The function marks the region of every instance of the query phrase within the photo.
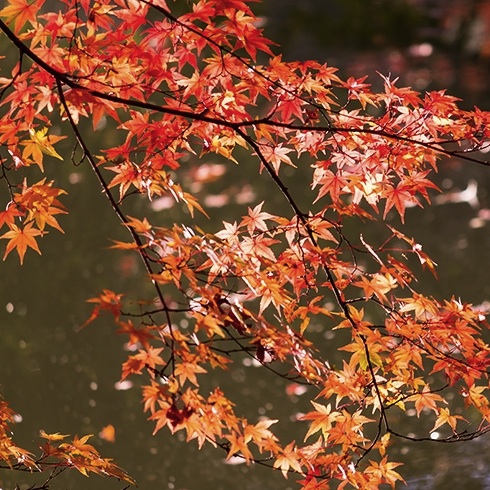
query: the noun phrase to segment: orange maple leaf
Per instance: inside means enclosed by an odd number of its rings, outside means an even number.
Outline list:
[[[277,440],[276,436],[268,428],[279,421],[276,419],[274,420],[266,419],[259,421],[256,425],[247,424],[244,429],[244,435],[245,443],[249,443],[252,439],[258,446],[260,451],[264,441],[272,442],[272,440],[276,441]]]
[[[15,19],[14,29],[17,34],[24,26],[27,21],[29,21],[33,24],[35,24],[38,10],[41,8],[45,0],[39,0],[35,1],[29,0],[10,0],[10,5],[0,10],[0,16],[6,18],[8,22],[14,21]]]
[[[415,407],[418,418],[423,409],[427,409],[431,410],[436,413],[438,413],[439,409],[437,402],[441,402],[444,403],[445,401],[440,395],[431,391],[429,385],[425,385],[421,392],[409,398],[413,399],[415,403]]]
[[[111,313],[117,321],[121,311],[122,304],[121,302],[122,294],[117,294],[110,290],[104,289],[102,293],[97,297],[87,300],[88,303],[94,303],[95,305],[89,318],[82,324],[81,329],[85,327],[94,320],[98,317],[101,311],[107,311]]]
[[[456,433],[456,429],[457,421],[461,420],[465,421],[464,417],[457,415],[451,415],[450,410],[446,408],[442,408],[439,413],[437,420],[435,422],[434,426],[431,430],[431,434],[433,432],[441,426],[445,424],[449,425],[454,433]]]
[[[366,470],[366,472],[381,479],[392,486],[390,487],[394,488],[397,481],[405,482],[398,472],[394,471],[394,467],[395,468],[402,465],[402,463],[388,462],[386,455],[379,463],[374,461],[369,460],[370,466]]]
[[[196,374],[205,373],[208,371],[194,362],[184,362],[177,365],[175,369],[175,376],[179,377],[180,384],[183,385],[187,379],[196,386],[199,386],[196,376]]]
[[[140,349],[137,355],[129,357],[127,361],[123,365],[121,381],[123,380],[132,374],[141,374],[141,372],[145,367],[151,370],[156,370],[156,366],[161,365],[165,365],[165,361],[159,355],[163,350],[163,348],[154,348],[149,345],[147,349]]]
[[[238,455],[243,457],[247,463],[253,460],[253,456],[248,447],[246,441],[243,436],[233,433],[224,437],[228,440],[230,444],[228,452],[227,460],[234,456]]]
[[[41,236],[45,233],[33,227],[33,223],[28,223],[23,228],[19,228],[17,225],[13,224],[10,230],[1,236],[0,238],[9,239],[3,259],[4,261],[6,258],[13,249],[16,249],[19,256],[21,265],[23,264],[23,260],[28,247],[30,247],[41,254],[40,250],[34,237],[41,235]]]
[[[299,417],[300,420],[311,420],[312,422],[310,427],[305,437],[305,440],[311,435],[320,430],[321,430],[326,441],[333,423],[338,417],[340,413],[331,411],[331,405],[325,406],[311,400],[312,405],[314,406],[315,410]]]
[[[15,217],[22,216],[22,214],[14,203],[11,202],[7,207],[5,211],[0,211],[0,228],[5,224],[6,224],[11,228],[14,223]]]

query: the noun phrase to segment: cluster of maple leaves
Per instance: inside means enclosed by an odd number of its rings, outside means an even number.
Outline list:
[[[379,243],[368,243],[355,229],[397,214],[403,224],[406,207],[430,204],[431,175],[443,155],[481,163],[478,152],[489,140],[490,113],[458,109],[457,100],[440,90],[422,95],[385,77],[383,91],[373,92],[365,78],[341,80],[335,68],[316,62],[287,62],[273,52],[246,0],[200,0],[178,5],[160,0],[61,0],[50,10],[42,0],[9,0],[0,13],[0,29],[19,59],[0,72],[0,180],[10,197],[0,216],[1,238],[6,240],[5,257],[16,250],[22,264],[28,247],[40,253],[39,242],[48,227],[62,231],[56,216],[67,212],[62,203],[63,189],[39,176],[50,157],[79,164],[59,155],[54,146],[70,132],[75,138],[82,163],[92,167],[113,209],[129,232],[129,242],[115,242],[114,249],[131,250],[142,259],[153,297],[127,298],[123,293],[106,290],[90,300],[94,307],[87,324],[107,312],[135,350],[122,367],[122,379],[141,374],[143,404],[157,431],[166,427],[172,433],[185,430],[187,439],[224,448],[228,458],[235,456],[298,475],[304,489],[376,488],[402,479],[389,455],[390,438],[431,440],[430,434],[415,436],[399,432],[395,422],[411,408],[431,420],[445,442],[471,439],[489,430],[488,372],[490,347],[484,340],[487,326],[483,312],[454,298],[443,301],[417,293],[412,259],[435,274],[435,265],[415,240],[387,222]],[[294,423],[305,421],[305,441],[283,441],[273,432],[274,419],[247,420],[228,394],[218,387],[205,393],[200,382],[211,369],[229,370],[246,355],[287,379],[310,386],[311,410]],[[229,165],[240,165],[240,147],[254,155],[257,166],[243,170],[252,179],[267,179],[284,199],[283,213],[272,215],[266,202],[256,204],[213,234],[194,224],[195,211],[206,214],[203,204],[178,181],[189,160],[216,153]],[[59,435],[48,435],[39,460],[12,444],[6,423],[12,420],[9,407],[1,402],[0,458],[14,466],[43,469],[43,458],[57,457],[60,465],[131,480],[118,468],[100,457],[84,438],[53,446]],[[152,200],[166,196],[188,211],[189,219],[168,229],[149,222],[148,216],[133,216],[131,203],[135,195]],[[116,122],[119,145],[90,149],[78,122],[89,119],[95,132],[109,119]],[[339,363],[330,363],[328,348],[314,341],[311,324],[344,331]],[[311,177],[310,189],[290,189],[283,178],[284,166]],[[470,425],[455,408],[459,402],[481,418]],[[191,325],[180,329],[182,317]]]
[[[41,490],[50,488],[50,482],[63,471],[68,468],[75,468],[86,477],[91,473],[114,477],[134,484],[133,480],[120,468],[109,459],[101,457],[96,449],[91,445],[87,443],[91,436],[74,437],[71,442],[63,442],[69,436],[57,433],[48,434],[41,430],[39,435],[45,442],[39,446],[41,452],[37,456],[20,447],[13,441],[11,427],[15,422],[16,414],[5,401],[0,400],[0,461],[5,462],[11,470],[25,470],[45,472],[49,475],[44,483],[40,487],[30,486],[33,490],[37,488]]]

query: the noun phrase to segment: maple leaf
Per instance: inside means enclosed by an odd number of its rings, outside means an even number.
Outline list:
[[[140,344],[144,347],[148,349],[150,340],[155,338],[154,334],[150,333],[149,329],[144,326],[140,326],[140,328],[136,328],[132,321],[130,320],[124,322],[122,321],[117,323],[120,327],[117,333],[123,333],[129,335],[128,345],[131,346]]]
[[[350,365],[354,366],[358,365],[362,370],[366,370],[370,364],[378,366],[382,366],[383,362],[378,352],[384,348],[376,342],[369,346],[369,355],[366,351],[366,340],[356,335],[353,342],[339,349],[342,350],[353,352],[353,354],[350,360]]]
[[[283,448],[280,452],[273,464],[273,467],[280,469],[284,477],[287,478],[290,469],[295,471],[299,473],[303,472],[300,461],[300,457],[297,450],[294,440],[292,442]]]
[[[468,390],[463,391],[465,398],[466,405],[470,405],[470,404],[474,405],[477,409],[485,411],[489,404],[489,399],[484,393],[488,388],[484,386],[478,386],[474,385]]]
[[[235,221],[233,224],[227,222],[223,222],[224,229],[216,233],[216,237],[221,238],[219,239],[225,240],[231,243],[238,243],[238,225]]]
[[[43,430],[41,430],[40,433],[40,437],[41,437],[50,441],[57,441],[65,439],[69,436],[66,434],[55,433],[49,434],[47,433]]]
[[[101,475],[109,475],[123,480],[131,484],[135,484],[134,480],[120,468],[114,464],[108,459],[102,458],[95,448],[86,442],[94,435],[90,434],[82,437],[74,436],[72,443],[60,443],[59,450],[63,452],[55,454],[62,456],[67,461],[69,465],[75,467],[82,475],[87,476],[91,472]]]
[[[202,213],[202,214],[208,218],[209,218],[208,214],[206,212],[195,197],[188,193],[184,192],[179,196],[186,205],[187,205],[187,209],[188,209],[191,216],[192,217],[194,217],[194,209],[196,209]]]
[[[373,92],[365,77],[341,79],[334,68],[314,61],[290,62],[273,55],[247,0],[203,0],[169,5],[163,0],[64,1],[66,8],[53,10],[41,0],[9,0],[0,13],[4,37],[27,63],[5,57],[9,72],[0,77],[2,96],[0,142],[6,149],[2,175],[10,202],[0,216],[0,227],[9,227],[1,238],[8,240],[4,259],[16,248],[21,264],[29,246],[39,252],[36,239],[49,226],[62,230],[55,217],[65,211],[58,199],[63,192],[44,179],[31,187],[13,174],[43,171],[44,156],[62,158],[55,148],[62,137],[53,135],[56,114],[74,127],[84,160],[89,161],[121,222],[129,229],[129,243],[117,240],[112,248],[137,252],[144,263],[149,287],[123,310],[122,295],[108,290],[89,301],[93,308],[87,323],[108,311],[120,332],[129,336],[126,348],[132,352],[122,366],[122,378],[135,374],[150,378],[143,388],[143,409],[155,423],[155,430],[186,431],[186,440],[227,448],[227,459],[236,454],[253,462],[252,445],[287,477],[290,472],[301,473],[304,489],[326,489],[330,485],[371,489],[398,483],[397,463],[388,462],[390,434],[396,434],[397,417],[383,422],[383,408],[413,403],[416,415],[436,418],[433,431],[447,424],[455,435],[460,416],[443,407],[450,399],[443,388],[432,392],[426,379],[439,371],[453,387],[454,404],[479,412],[481,433],[490,417],[486,385],[476,386],[490,367],[490,349],[483,334],[487,327],[484,315],[459,301],[439,302],[416,292],[411,257],[433,272],[436,265],[416,242],[382,222],[394,209],[403,221],[408,206],[430,204],[430,193],[438,188],[428,179],[442,154],[478,161],[477,153],[490,139],[490,112],[459,110],[456,99],[440,91],[422,95],[383,76],[382,93]],[[316,443],[298,448],[295,443],[282,444],[269,428],[275,421],[261,419],[256,424],[238,416],[226,393],[216,388],[210,395],[208,366],[222,369],[247,357],[303,387],[317,385],[325,405],[312,401],[313,410],[297,418],[309,423],[304,440],[315,437]],[[45,434],[39,468],[29,454],[10,441],[12,416],[0,400],[0,458],[22,469],[45,469],[43,457],[50,456],[49,467],[72,467],[83,473],[129,478],[109,461],[100,457],[87,436],[68,442],[63,434]],[[289,204],[287,210],[275,205],[276,216],[261,210],[272,205],[272,195],[256,206],[255,187],[237,181],[218,196],[225,225],[216,231],[215,220],[200,226],[196,212],[214,204],[210,197],[228,168],[222,160],[242,165],[247,151],[269,170],[273,183]],[[183,203],[186,219],[176,218],[177,206],[160,219],[184,223],[167,229],[151,221],[143,207],[136,205],[137,218],[127,215],[129,197],[137,193],[151,201],[153,212]],[[390,229],[387,240],[373,247],[361,240],[368,253],[353,244],[359,227],[369,218]],[[85,127],[100,132],[105,124],[115,134],[98,133],[104,157],[92,152],[84,138]],[[334,349],[341,358],[329,365],[329,343],[312,341],[320,329],[328,340],[336,334]],[[313,173],[295,169],[293,155],[303,163],[312,160]],[[378,450],[381,461],[357,464],[370,451]],[[374,324],[367,318],[376,310],[385,311],[384,322]],[[108,424],[98,436],[111,441],[115,430]],[[279,177],[280,166],[289,164],[285,178]],[[410,292],[399,298],[400,288]],[[374,426],[386,428],[384,436]],[[365,301],[365,311],[356,304]]]
[[[423,409],[427,409],[431,410],[437,414],[439,413],[439,408],[436,402],[445,402],[445,401],[440,394],[431,392],[429,385],[425,385],[421,392],[409,398],[410,400],[414,399],[417,416],[419,416]]]
[[[348,185],[348,180],[342,176],[341,172],[337,172],[335,173],[328,169],[324,169],[320,167],[316,168],[312,186],[314,189],[317,185],[321,185],[316,198],[314,202],[316,202],[329,193],[333,203],[337,203],[341,194],[346,192],[346,189]],[[317,162],[318,166],[321,162]]]
[[[158,402],[166,397],[169,390],[168,386],[156,383],[152,379],[151,385],[143,386],[143,390],[144,410],[145,412],[149,410],[152,414],[156,411],[155,407]]]
[[[121,381],[124,381],[128,377],[133,374],[141,374],[145,366],[145,361],[141,357],[131,356],[123,363],[122,368],[121,377]]]
[[[407,205],[421,205],[414,196],[414,193],[411,187],[401,183],[396,186],[388,186],[384,191],[384,196],[386,196],[386,202],[383,217],[383,220],[394,205],[397,210],[403,223],[404,221],[404,215]]]
[[[27,21],[29,21],[33,26],[36,22],[36,17],[38,12],[46,0],[38,0],[34,1],[26,0],[10,0],[9,5],[0,10],[0,16],[6,18],[8,22],[14,21],[14,30],[17,34],[21,31]]]
[[[433,300],[423,295],[414,292],[413,297],[409,298],[398,298],[405,303],[399,310],[402,313],[414,311],[415,317],[426,320],[434,317],[438,315],[439,311],[438,304]]]
[[[267,231],[268,227],[265,220],[272,219],[274,216],[269,213],[261,211],[264,201],[263,201],[254,208],[255,209],[248,208],[248,216],[244,217],[241,223],[241,226],[246,226],[251,235],[257,229],[261,231]]]
[[[129,226],[134,229],[137,233],[142,234],[146,234],[150,232],[152,228],[146,217],[141,220],[138,219],[133,217],[127,216],[127,220],[124,224],[127,226]]]
[[[224,436],[230,443],[228,451],[227,459],[228,461],[231,457],[239,455],[245,459],[245,461],[249,462],[253,460],[253,456],[248,447],[245,439],[242,435],[238,435],[234,433],[233,434]]]
[[[379,463],[370,460],[370,466],[366,470],[367,473],[379,477],[381,481],[386,482],[391,485],[392,488],[394,488],[397,481],[405,482],[398,472],[394,471],[394,467],[395,468],[402,465],[401,463],[388,462],[386,455]]]
[[[303,480],[297,480],[302,485],[301,490],[328,490],[331,488],[327,480],[323,479],[318,479],[312,476],[313,475],[309,475]]]
[[[278,440],[274,435],[269,429],[270,426],[278,422],[278,420],[265,419],[260,421],[256,425],[248,424],[246,425],[244,431],[244,437],[246,444],[252,440],[258,445],[260,450],[264,440],[266,440],[269,442],[272,440]]]
[[[119,195],[120,201],[124,197],[131,185],[137,186],[141,173],[136,165],[134,165],[130,162],[123,162],[116,166],[106,167],[107,169],[112,171],[118,174],[108,183],[108,189],[119,185]]]
[[[145,367],[149,367],[150,369],[155,370],[156,366],[161,365],[165,365],[165,361],[161,358],[160,354],[163,350],[163,348],[156,348],[149,346],[145,349],[140,349],[138,354],[136,354],[133,358],[142,362]]]
[[[305,440],[314,433],[321,430],[321,431],[326,441],[333,422],[337,419],[340,414],[337,412],[331,412],[331,405],[325,406],[311,400],[311,403],[316,410],[300,416],[298,420],[311,420],[312,422],[305,436]]]
[[[449,408],[442,408],[439,413],[434,425],[430,432],[433,432],[442,425],[447,424],[451,427],[453,433],[456,433],[456,426],[458,420],[465,420],[463,416],[459,415],[451,415]]]
[[[19,255],[21,266],[23,263],[24,257],[28,247],[32,248],[41,255],[38,245],[35,238],[37,236],[41,236],[45,233],[33,227],[33,223],[27,223],[24,227],[20,228],[17,225],[13,224],[10,230],[2,235],[0,238],[9,239],[3,259],[4,261],[11,251],[15,249]]]
[[[292,121],[292,116],[296,116],[300,121],[304,121],[304,116],[302,108],[306,103],[301,99],[297,97],[285,95],[279,100],[277,111],[281,114],[281,120],[288,122]]]
[[[15,222],[15,218],[23,215],[15,204],[11,202],[7,206],[6,210],[0,212],[0,229],[5,223],[10,229]]]
[[[373,294],[378,297],[380,301],[388,301],[386,295],[390,291],[398,286],[398,282],[389,274],[374,274],[370,281],[366,276],[362,276],[360,281],[357,281],[352,284],[363,288],[366,298],[370,298]]]
[[[271,163],[276,173],[278,173],[280,168],[281,162],[285,163],[295,168],[295,166],[287,154],[291,152],[292,149],[285,147],[281,144],[273,146],[269,145],[262,145],[261,152],[264,157],[267,161]]]
[[[87,302],[90,303],[94,303],[95,305],[90,316],[84,323],[80,328],[82,329],[98,317],[101,311],[108,311],[118,320],[121,312],[122,304],[121,300],[123,295],[122,294],[118,294],[110,290],[104,289],[102,293],[97,297],[88,299]]]
[[[56,151],[52,145],[58,141],[59,141],[67,137],[65,136],[61,136],[47,135],[48,128],[46,127],[38,131],[30,129],[30,139],[26,141],[22,141],[21,144],[25,147],[22,154],[22,159],[27,160],[31,157],[43,172],[44,171],[43,162],[43,153],[61,160],[64,160]]]
[[[89,434],[80,438],[76,435],[71,443],[64,443],[59,447],[69,449],[71,454],[76,454],[89,457],[93,455],[96,451],[94,447],[86,442],[93,436],[93,434]]]
[[[57,214],[67,214],[62,205],[56,197],[66,193],[64,190],[53,187],[53,181],[47,182],[45,178],[35,184],[29,186],[25,179],[22,186],[22,193],[14,195],[14,201],[17,207],[27,213],[26,222],[34,220],[39,230],[43,232],[46,224],[55,228],[61,232],[63,232],[58,222],[53,216]]]
[[[195,375],[208,372],[204,368],[193,362],[184,362],[177,365],[174,371],[175,375],[179,377],[179,381],[182,386],[187,379],[196,386],[200,386]]]

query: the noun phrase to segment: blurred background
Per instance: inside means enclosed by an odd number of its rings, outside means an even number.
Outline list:
[[[0,267],[0,392],[21,416],[13,434],[19,444],[34,448],[39,430],[75,434],[94,433],[93,442],[105,457],[112,457],[138,481],[139,489],[202,490],[259,490],[296,489],[296,484],[265,468],[224,464],[224,453],[209,447],[201,451],[164,431],[152,437],[153,426],[142,412],[139,389],[130,382],[119,384],[120,366],[128,354],[109,319],[100,320],[81,332],[76,332],[91,312],[85,301],[104,288],[141,294],[141,267],[135,255],[109,251],[109,239],[126,239],[125,233],[101,193],[99,185],[87,166],[75,167],[67,163],[50,162],[47,175],[70,193],[62,200],[71,213],[59,220],[66,233],[62,235],[55,231],[41,241],[42,257],[30,251],[22,268],[13,253]],[[342,77],[368,75],[373,86],[382,86],[378,72],[400,78],[399,85],[410,85],[418,91],[444,89],[462,99],[462,107],[490,110],[490,1],[446,0],[266,0],[251,7],[261,16],[266,35],[280,45],[274,49],[287,60],[314,59],[339,67]],[[429,210],[408,209],[406,219],[407,235],[413,235],[438,264],[439,283],[426,274],[419,287],[439,298],[456,296],[469,303],[489,305],[490,227],[490,169],[458,161],[444,161],[435,180],[444,191]],[[468,443],[447,445],[401,443],[394,446],[392,459],[404,461],[408,489],[490,489],[489,436]],[[192,192],[200,193],[212,217],[218,224],[266,197],[270,184],[256,179],[255,162],[226,170],[210,158],[203,162],[191,162],[179,177]],[[298,412],[309,410],[299,389],[246,362],[225,377],[213,372],[210,382],[234,390],[235,399],[250,416],[293,419]],[[70,471],[53,482],[53,489],[123,489],[124,484],[93,476],[88,480]],[[153,207],[153,218],[164,226],[183,219],[181,210],[163,201]],[[0,470],[0,488],[11,489],[17,483],[28,485],[41,478]],[[93,145],[102,140],[110,145],[111,131],[92,133]],[[10,49],[4,36],[0,40],[0,52]],[[65,141],[64,150],[69,157],[73,143]],[[5,189],[0,189],[1,206],[6,205]],[[284,429],[285,440],[297,437]],[[135,201],[136,211],[146,205],[141,201]],[[248,176],[242,172],[248,167],[254,168]]]

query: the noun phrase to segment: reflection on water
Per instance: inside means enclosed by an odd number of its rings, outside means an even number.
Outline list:
[[[15,410],[23,414],[14,434],[20,445],[33,446],[39,429],[64,433],[94,434],[94,443],[106,457],[112,457],[138,480],[140,489],[200,490],[213,489],[292,489],[297,487],[266,468],[222,463],[225,455],[209,447],[199,452],[180,435],[173,438],[163,431],[152,438],[153,426],[142,412],[137,380],[120,382],[120,366],[127,354],[108,321],[100,320],[82,332],[76,332],[90,312],[84,301],[102,288],[139,292],[145,285],[139,282],[140,264],[131,254],[108,252],[108,238],[123,239],[121,227],[99,192],[97,184],[86,168],[52,167],[53,179],[65,179],[69,194],[64,201],[71,215],[60,219],[66,235],[51,233],[42,243],[43,257],[28,253],[24,267],[19,268],[13,256],[3,263],[0,287],[0,323],[2,331],[0,375],[0,389]],[[483,107],[488,103],[488,61],[490,57],[489,2],[411,1],[418,12],[410,22],[409,43],[389,41],[398,31],[382,40],[374,38],[367,53],[333,43],[325,45],[315,29],[308,29],[308,15],[325,15],[325,22],[335,22],[335,14],[343,15],[341,5],[359,6],[359,2],[312,1],[284,1],[278,13],[273,1],[265,2],[267,27],[276,39],[282,25],[303,21],[307,30],[295,28],[290,31],[287,57],[327,58],[357,76],[377,70],[395,75],[420,89],[449,87],[459,91],[469,103],[478,100]],[[440,297],[460,296],[466,301],[480,304],[490,300],[487,272],[490,261],[490,173],[485,169],[449,161],[438,176],[438,185],[445,191],[427,213],[416,209],[407,210],[408,235],[413,234],[439,264],[440,283],[426,277],[421,287]],[[401,443],[393,447],[394,455],[405,461],[408,489],[490,488],[488,437],[459,445]],[[293,420],[308,408],[302,399],[305,387],[281,381],[246,358],[227,377],[212,372],[207,383],[234,390],[236,400],[248,415]],[[253,205],[268,197],[268,182],[258,180],[251,186],[242,170],[249,166],[255,169],[258,162],[241,160],[242,165],[225,167],[210,161],[188,173],[183,182],[207,196],[204,203],[218,224],[241,206]],[[162,197],[151,204],[163,226],[179,219],[176,209]],[[66,473],[55,488],[86,489],[88,484],[85,478]],[[32,477],[0,473],[0,488],[13,488],[16,481],[30,482]],[[90,489],[121,489],[124,485],[91,476]],[[321,324],[316,327],[322,342],[335,342],[335,332],[323,332]],[[298,424],[297,433],[283,434],[290,439],[300,436],[304,427]],[[371,35],[365,31],[352,33],[352,37]],[[400,15],[393,10],[382,15]],[[296,187],[302,183],[295,177]]]

